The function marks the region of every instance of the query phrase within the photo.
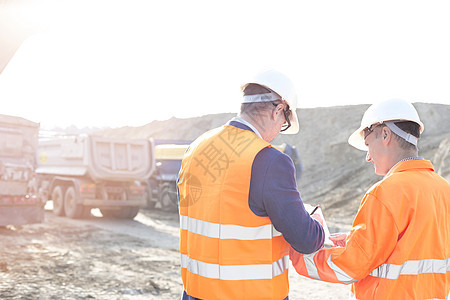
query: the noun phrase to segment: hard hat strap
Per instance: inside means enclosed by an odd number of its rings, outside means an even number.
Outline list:
[[[396,134],[407,141],[408,142],[416,146],[417,146],[418,140],[418,138],[406,132],[401,129],[396,125],[395,125],[394,121],[393,121],[384,122],[384,124]]]
[[[242,103],[246,103],[265,102],[269,102],[277,100],[281,100],[279,95],[274,92],[270,92],[272,93],[259,94],[251,95],[244,95],[243,98]]]

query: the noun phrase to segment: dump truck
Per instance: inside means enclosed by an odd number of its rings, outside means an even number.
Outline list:
[[[40,124],[20,117],[5,115],[0,115],[0,226],[15,225],[20,225],[43,222],[45,213],[44,202],[38,197],[35,176],[35,170],[36,164],[35,155],[37,148]]]
[[[164,211],[177,211],[178,204],[177,189],[177,179],[179,171],[181,167],[181,163],[183,156],[191,141],[181,140],[154,140],[155,158],[155,170],[147,183],[147,196],[147,207],[151,208],[155,207]]]
[[[191,142],[186,140],[155,140],[155,155],[156,167],[155,171],[148,181],[148,199],[147,206],[150,208],[158,208],[164,211],[173,212],[177,211],[178,207],[177,186],[177,179],[179,171],[181,167],[181,162],[184,155]],[[296,171],[296,179],[299,181],[303,170],[299,154],[296,147],[286,143],[278,145],[274,145],[275,148],[289,156],[293,161]]]
[[[155,166],[152,140],[144,139],[116,139],[84,134],[72,136],[64,136],[40,139],[37,154],[38,165],[36,172],[38,180],[39,192],[44,198],[53,202],[53,212],[59,216],[66,216],[70,218],[82,218],[89,215],[92,208],[99,208],[104,217],[132,219],[136,216],[140,208],[146,206],[146,183],[153,171]]]

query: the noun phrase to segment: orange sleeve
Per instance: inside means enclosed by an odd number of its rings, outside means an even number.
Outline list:
[[[391,214],[387,208],[371,194],[367,194],[364,198],[359,211],[355,219],[345,247],[334,247],[320,250],[314,253],[307,255],[303,255],[291,249],[290,254],[291,260],[294,267],[299,274],[318,280],[348,284],[359,280],[366,277],[373,270],[386,261],[389,256],[392,252],[396,244],[398,236],[398,230],[394,220]]]

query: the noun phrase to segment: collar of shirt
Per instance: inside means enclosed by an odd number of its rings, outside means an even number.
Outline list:
[[[420,160],[424,159],[424,158],[416,156],[412,157],[405,158],[399,161],[399,162],[413,160]]]
[[[423,160],[424,158],[416,156],[412,157],[405,158],[403,159],[398,162],[393,166],[391,168],[388,172],[384,177],[386,177],[389,173],[390,175],[391,170],[398,164],[405,161],[418,160]]]
[[[230,120],[227,124],[230,124],[230,122],[234,121],[238,122],[247,126],[256,134],[262,139],[262,137],[258,130],[250,123],[249,122],[245,120],[240,117],[234,117],[234,118]]]

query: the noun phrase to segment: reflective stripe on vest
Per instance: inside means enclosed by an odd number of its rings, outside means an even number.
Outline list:
[[[425,273],[444,273],[450,271],[450,258],[443,260],[435,259],[413,260],[407,261],[401,265],[389,264],[384,264],[374,270],[370,274],[371,276],[389,279],[397,279],[401,275],[417,275]]]
[[[337,279],[341,282],[346,284],[350,284],[355,282],[357,281],[347,274],[341,269],[331,261],[331,255],[327,260],[327,264],[329,268],[333,271]],[[317,253],[317,252],[307,255],[303,255],[304,262],[308,272],[308,276],[312,277],[310,278],[321,280],[320,276],[319,276],[317,268],[314,261],[314,258]]]
[[[251,265],[223,265],[207,263],[189,258],[187,255],[181,254],[181,267],[186,268],[189,272],[208,278],[226,280],[244,280],[267,279],[271,279],[276,276],[283,274],[285,270],[287,270],[289,266],[289,256],[287,255],[271,264]]]
[[[444,259],[446,260],[431,259],[408,261],[401,265],[389,264],[384,264],[373,270],[370,274],[372,276],[387,279],[398,279],[400,275],[417,275],[427,273],[440,273],[444,274],[450,271],[450,258]],[[327,260],[327,264],[334,272],[338,280],[344,283],[349,284],[357,281],[343,271],[331,261],[331,256],[329,256]],[[304,262],[309,276],[312,278],[320,280],[317,268],[315,264],[314,258],[317,252],[307,255],[303,255]]]
[[[231,126],[225,125],[202,136],[193,143],[183,159],[179,175],[178,187],[180,200],[180,235],[181,275],[185,291],[190,296],[202,299],[220,300],[247,299],[257,300],[266,299],[285,299],[288,295],[289,246],[280,233],[275,230],[269,218],[255,215],[248,204],[252,167],[255,157],[263,149],[271,145],[267,142],[261,139],[252,132]]]
[[[449,298],[449,296],[444,297],[446,298],[437,298],[423,299],[426,300],[448,300]],[[351,293],[350,291],[348,300],[358,300],[352,292]]]
[[[181,215],[180,218],[180,228],[193,233],[213,238],[247,240],[270,239],[273,237],[280,236],[283,235],[275,229],[272,224],[255,227],[248,227],[236,225],[228,225],[213,223],[196,219]]]

